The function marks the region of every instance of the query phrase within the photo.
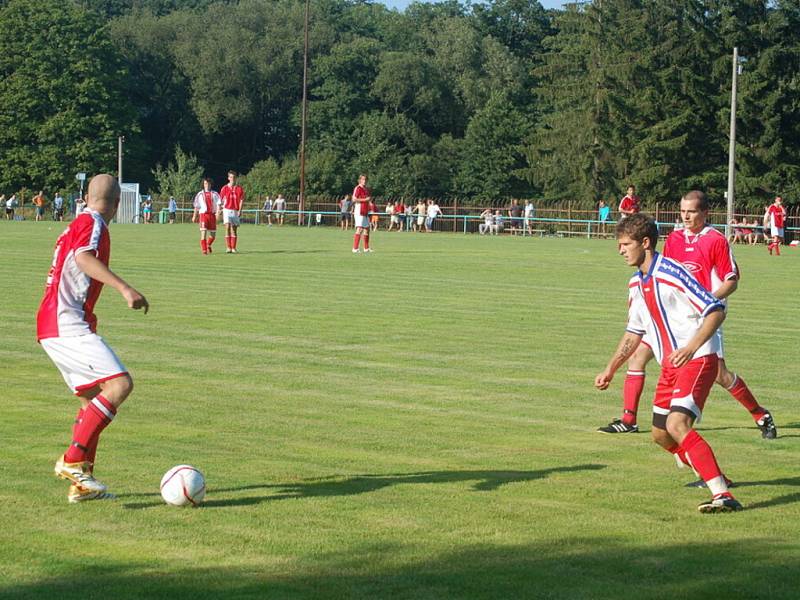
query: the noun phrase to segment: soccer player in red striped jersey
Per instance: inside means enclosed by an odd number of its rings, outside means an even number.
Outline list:
[[[203,255],[212,253],[212,245],[215,240],[217,224],[217,217],[221,208],[221,199],[218,193],[212,190],[213,182],[212,178],[203,178],[203,190],[197,193],[193,202],[194,210],[192,218],[192,222],[199,222],[200,234],[200,244]]]
[[[359,251],[360,242],[363,237],[364,253],[372,252],[369,244],[370,228],[369,216],[372,199],[370,189],[366,187],[367,181],[367,175],[361,173],[358,184],[354,189],[352,196],[354,207],[353,211],[355,226],[355,231],[352,252],[357,254]]]
[[[681,200],[680,207],[684,228],[672,232],[665,242],[663,255],[683,264],[700,284],[724,302],[738,287],[739,273],[730,245],[724,235],[707,224],[709,206],[705,193],[695,190],[686,194]],[[644,385],[646,364],[654,357],[649,345],[651,341],[646,335],[645,340],[628,362],[628,370],[623,389],[623,416],[598,430],[605,433],[628,433],[638,431],[637,418],[638,405]],[[728,369],[723,353],[722,334],[721,328],[716,334],[719,338],[719,371],[715,380],[723,387],[749,412],[765,439],[774,439],[778,435],[771,413],[760,405],[742,378]]]
[[[228,171],[228,182],[220,191],[220,196],[223,203],[223,222],[225,226],[226,234],[226,253],[237,253],[238,235],[238,229],[240,225],[240,215],[243,208],[243,204],[245,196],[243,188],[235,183],[237,175],[235,171]]]
[[[629,315],[626,331],[605,370],[595,377],[595,386],[601,390],[607,389],[615,373],[633,354],[646,334],[652,342],[652,350],[662,367],[654,399],[652,436],[655,442],[696,470],[712,494],[711,499],[698,505],[702,513],[736,511],[743,507],[730,493],[727,480],[721,471],[712,449],[703,437],[694,430],[693,424],[701,418],[704,405],[717,374],[719,339],[715,334],[725,318],[725,307],[720,301],[698,283],[683,265],[657,253],[658,227],[652,219],[641,213],[626,218],[617,225],[618,250],[628,265],[638,269],[629,282]]]
[[[120,198],[120,187],[114,177],[103,174],[93,177],[89,184],[87,206],[58,238],[42,301],[37,316],[37,336],[39,343],[60,371],[67,385],[80,400],[81,406],[73,428],[71,445],[55,465],[55,474],[71,482],[67,500],[72,503],[88,500],[111,499],[106,486],[94,478],[94,461],[100,434],[114,418],[119,407],[132,391],[132,378],[110,347],[96,334],[97,318],[92,311],[105,283],[112,286],[123,296],[130,308],[149,310],[148,302],[142,295],[109,269],[110,243],[108,224],[116,213]]]
[[[776,255],[780,256],[780,245],[782,244],[784,236],[784,226],[786,215],[786,210],[782,203],[782,197],[776,197],[773,204],[768,207],[767,213],[769,220],[772,238],[772,242],[767,246],[771,256],[775,250]]]

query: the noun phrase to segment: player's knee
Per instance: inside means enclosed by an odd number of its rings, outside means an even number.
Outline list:
[[[651,431],[651,435],[652,441],[660,446],[665,448],[669,447],[674,443],[671,437],[666,430],[655,427],[653,427]]]
[[[730,388],[734,384],[735,375],[725,367],[724,363],[720,363],[720,365],[717,373],[716,382],[720,385],[726,388]]]
[[[114,406],[119,406],[130,394],[133,390],[133,380],[127,373],[119,377],[112,379],[101,384],[101,391]]]
[[[666,430],[670,437],[679,443],[680,443],[689,432],[691,430],[693,421],[686,415],[680,412],[671,412],[667,419],[666,426]]]

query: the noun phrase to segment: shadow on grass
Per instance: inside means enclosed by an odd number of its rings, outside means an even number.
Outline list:
[[[50,598],[61,600],[128,599],[293,599],[368,598],[417,599],[421,598],[516,599],[720,598],[737,599],[766,598],[773,600],[796,598],[800,580],[797,545],[761,538],[727,542],[695,540],[685,544],[632,544],[609,538],[564,537],[524,544],[482,544],[466,546],[438,554],[421,548],[374,541],[360,546],[343,546],[337,551],[289,557],[277,563],[269,552],[241,567],[193,566],[181,558],[154,557],[147,561],[124,563],[107,560],[94,565],[63,558],[50,567],[59,570],[59,575],[22,585],[0,581],[0,594],[5,599]],[[723,521],[737,516],[716,515],[709,519]],[[535,535],[537,524],[531,524],[531,536]]]
[[[348,496],[372,492],[395,485],[404,484],[433,484],[467,482],[475,482],[471,488],[475,491],[493,491],[506,484],[543,479],[553,474],[602,469],[606,466],[598,463],[529,471],[490,471],[484,470],[462,471],[440,471],[375,475],[357,475],[346,477],[328,477],[276,484],[253,484],[224,488],[209,488],[208,493],[209,499],[203,503],[203,508],[250,505],[282,499],[328,496]],[[225,499],[213,499],[214,493],[246,492],[252,490],[266,490],[272,493],[255,496],[248,496]],[[125,508],[138,509],[161,506],[161,502],[124,503]],[[158,494],[135,494],[130,496],[154,496]]]

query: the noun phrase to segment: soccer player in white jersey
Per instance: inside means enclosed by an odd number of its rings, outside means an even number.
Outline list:
[[[717,374],[719,339],[715,334],[725,318],[724,305],[694,279],[688,269],[678,262],[662,256],[656,250],[659,229],[652,219],[640,213],[629,216],[617,225],[619,252],[630,266],[638,269],[629,282],[629,316],[626,331],[605,370],[595,377],[595,386],[601,390],[607,389],[615,373],[632,355],[645,335],[653,341],[652,349],[662,368],[654,399],[652,436],[655,441],[685,464],[694,467],[713,495],[711,499],[699,505],[698,510],[705,513],[741,510],[742,506],[730,493],[727,480],[722,473],[710,446],[692,426],[701,418],[704,405]]]
[[[192,222],[199,222],[200,232],[200,244],[203,255],[212,253],[212,245],[215,240],[217,224],[217,215],[221,208],[221,199],[218,193],[212,190],[213,182],[211,178],[203,178],[203,190],[197,193],[193,201],[194,209],[192,218]]]
[[[67,499],[72,503],[113,498],[104,485],[94,477],[94,460],[100,434],[114,418],[119,407],[132,391],[133,383],[130,375],[113,351],[96,332],[97,320],[93,310],[104,284],[110,285],[122,295],[130,308],[149,310],[146,298],[109,269],[110,243],[108,224],[116,213],[120,198],[120,188],[115,178],[103,173],[92,178],[89,185],[87,206],[58,238],[42,301],[37,316],[37,339],[61,373],[67,385],[82,403],[73,428],[71,445],[55,465],[56,476],[71,481]]]

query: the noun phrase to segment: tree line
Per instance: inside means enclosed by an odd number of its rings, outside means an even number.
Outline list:
[[[797,109],[800,65],[800,0],[594,0],[547,11],[536,1],[414,3],[401,13],[365,0],[311,0],[310,19],[308,138],[306,150],[306,193],[312,196],[347,192],[359,172],[369,172],[372,186],[383,196],[458,198],[464,205],[520,197],[588,202],[617,196],[632,182],[646,199],[670,201],[689,188],[703,188],[718,202],[726,189],[732,48],[745,58],[739,79],[737,151],[737,201],[756,207],[777,193],[791,200],[800,194],[800,114]],[[250,192],[295,194],[299,184],[299,148],[302,83],[304,1],[295,0],[0,0],[0,192],[28,189],[73,189],[75,172],[116,171],[117,136],[125,135],[125,179],[162,193],[182,195],[200,171],[222,180],[228,168],[240,171]]]

